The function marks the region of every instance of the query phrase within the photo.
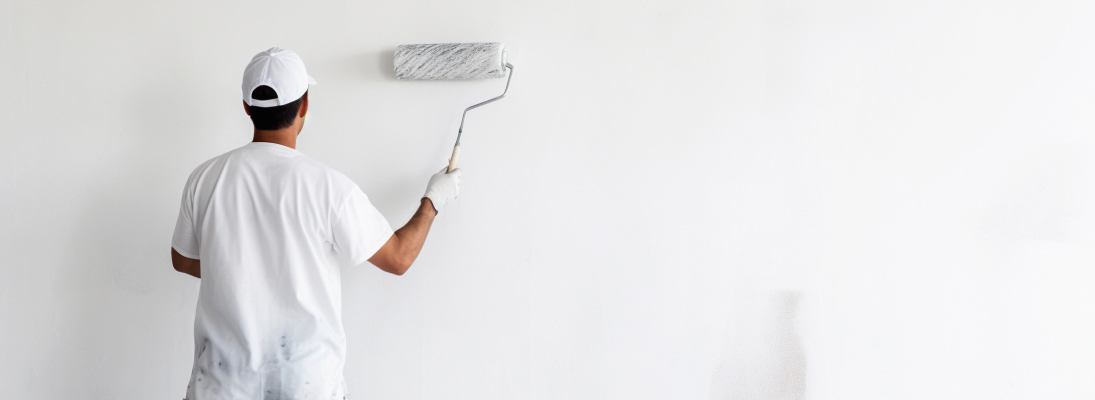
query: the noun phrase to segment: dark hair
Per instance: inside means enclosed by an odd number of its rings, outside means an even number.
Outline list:
[[[291,126],[302,104],[303,99],[307,97],[307,92],[300,98],[292,102],[280,106],[270,107],[265,107],[249,106],[250,116],[256,130],[274,130],[283,129]],[[263,85],[255,88],[252,92],[252,99],[257,100],[269,100],[278,98],[277,92],[268,86]]]

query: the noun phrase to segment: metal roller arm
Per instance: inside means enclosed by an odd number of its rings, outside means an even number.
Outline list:
[[[473,105],[465,109],[461,121],[455,146],[459,146],[463,127],[467,112],[471,110],[503,98],[508,91],[508,89],[513,72],[513,67],[510,63],[506,63],[505,67],[510,69],[505,88],[502,94],[498,96]]]

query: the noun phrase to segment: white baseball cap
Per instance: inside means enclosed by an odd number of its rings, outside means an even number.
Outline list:
[[[303,96],[308,90],[308,86],[316,84],[315,80],[307,74],[303,61],[297,54],[289,50],[273,47],[255,55],[245,69],[242,86],[244,102],[250,106],[263,107],[271,107],[280,106],[295,101]],[[252,93],[255,88],[266,85],[273,89],[277,94],[277,99],[261,100],[252,99]]]

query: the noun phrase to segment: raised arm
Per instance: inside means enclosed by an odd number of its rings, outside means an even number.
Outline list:
[[[426,193],[421,200],[419,208],[407,224],[397,230],[391,237],[368,261],[385,271],[397,275],[403,275],[411,266],[421,251],[432,223],[439,210],[450,201],[457,197],[459,190],[460,169],[456,169],[451,173],[447,173],[443,170],[431,177]]]

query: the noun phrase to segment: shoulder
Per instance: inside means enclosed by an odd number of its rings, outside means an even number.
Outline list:
[[[309,175],[311,179],[324,182],[335,197],[345,197],[355,190],[360,190],[357,184],[351,179],[343,173],[305,155],[301,155],[299,162],[300,167]]]
[[[309,182],[307,185],[313,193],[322,194],[319,198],[324,199],[330,212],[329,217],[333,221],[339,219],[346,206],[355,196],[363,193],[357,184],[345,174],[337,170],[303,155],[297,160],[298,170],[304,174],[303,178]]]
[[[203,162],[193,169],[187,180],[186,186],[188,190],[194,190],[198,187],[212,185],[224,171],[228,167],[238,161],[238,157],[246,150],[246,146],[233,149],[213,157]]]
[[[212,169],[219,165],[223,165],[225,159],[229,158],[237,149],[218,155],[203,162],[193,169],[188,178],[187,182],[187,186],[193,186],[207,173]]]

